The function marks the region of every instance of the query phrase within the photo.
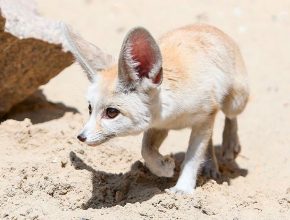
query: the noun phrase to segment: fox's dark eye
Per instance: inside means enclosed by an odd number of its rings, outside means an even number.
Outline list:
[[[108,108],[104,111],[106,111],[105,114],[106,112],[106,117],[110,118],[111,119],[115,118],[120,112],[118,109],[112,108]]]
[[[92,107],[90,103],[88,106],[89,113],[91,116],[92,111]]]

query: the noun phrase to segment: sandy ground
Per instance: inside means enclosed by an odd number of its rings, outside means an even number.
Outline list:
[[[78,142],[75,137],[88,117],[87,104],[84,97],[88,83],[79,66],[75,65],[68,68],[42,88],[38,93],[12,111],[7,120],[0,124],[0,176],[0,219],[236,219],[290,219],[290,36],[290,2],[284,1],[213,1],[209,0],[201,1],[153,1],[55,0],[38,0],[40,13],[51,18],[68,22],[81,32],[83,36],[108,52],[117,56],[123,38],[127,30],[137,25],[145,26],[157,37],[170,29],[195,22],[206,22],[217,26],[233,37],[241,47],[247,65],[251,83],[251,98],[247,109],[239,118],[239,129],[242,151],[233,167],[223,167],[223,181],[217,183],[213,180],[207,180],[201,176],[194,195],[190,196],[175,196],[164,193],[164,189],[174,185],[176,178],[168,179],[155,177],[143,166],[140,151],[141,136],[120,138],[92,149]],[[189,135],[188,130],[171,132],[162,149],[162,154],[173,153],[177,160],[181,160]],[[224,117],[220,114],[217,119],[214,136],[214,142],[217,148],[220,144]]]

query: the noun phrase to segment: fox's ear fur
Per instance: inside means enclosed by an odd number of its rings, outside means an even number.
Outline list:
[[[162,59],[161,55],[160,50],[156,42],[149,32],[145,29],[141,27],[138,27],[131,30],[127,35],[124,40],[119,57],[119,80],[127,85],[134,84],[138,82],[142,84],[146,83],[146,87],[158,86],[162,81]]]
[[[100,49],[91,43],[85,40],[68,26],[64,24],[62,26],[66,43],[72,53],[81,66],[85,71],[89,80],[92,82],[94,82],[97,72],[98,72],[112,65],[113,61],[113,57],[105,53]]]

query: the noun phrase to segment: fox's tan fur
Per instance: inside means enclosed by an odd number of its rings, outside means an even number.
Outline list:
[[[195,186],[198,170],[203,160],[207,147],[213,164],[208,168],[208,172],[216,177],[219,173],[212,146],[211,137],[216,113],[220,110],[226,115],[226,121],[222,147],[223,155],[228,159],[233,160],[240,151],[240,147],[237,132],[237,117],[245,108],[249,95],[246,70],[239,48],[231,38],[217,28],[207,25],[198,24],[177,29],[166,34],[158,40],[158,47],[152,37],[145,29],[139,28],[133,29],[126,37],[120,54],[119,65],[108,63],[108,67],[99,71],[89,91],[89,100],[94,106],[93,114],[82,133],[88,144],[93,145],[101,143],[114,136],[121,136],[143,132],[142,155],[148,168],[156,175],[169,177],[173,175],[175,165],[172,158],[161,156],[158,150],[162,142],[166,137],[170,129],[181,129],[190,127],[192,131],[187,152],[182,166],[182,170],[176,186],[170,189],[171,192],[182,192],[191,193]],[[114,106],[120,110],[120,114],[114,119],[103,119],[104,109],[109,106]],[[86,57],[87,51],[83,52],[79,45],[83,46],[85,41],[77,44],[82,39],[71,36],[71,41],[75,42],[74,48],[76,57],[81,56]],[[83,58],[83,65],[92,65],[84,69],[94,69],[90,59]],[[92,71],[89,71],[89,79],[94,78]],[[103,55],[98,52],[95,57]],[[159,76],[163,76],[162,83]],[[73,33],[66,29],[68,34]],[[148,67],[152,68],[146,72]]]

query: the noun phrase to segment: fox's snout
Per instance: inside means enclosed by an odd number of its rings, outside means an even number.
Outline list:
[[[105,134],[101,131],[90,131],[86,129],[88,128],[84,128],[77,136],[77,139],[80,141],[85,143],[90,146],[96,146],[101,144],[107,141],[113,137],[115,135]]]
[[[80,142],[85,142],[87,138],[82,132],[81,134],[80,134],[77,136],[78,140],[82,141]]]

